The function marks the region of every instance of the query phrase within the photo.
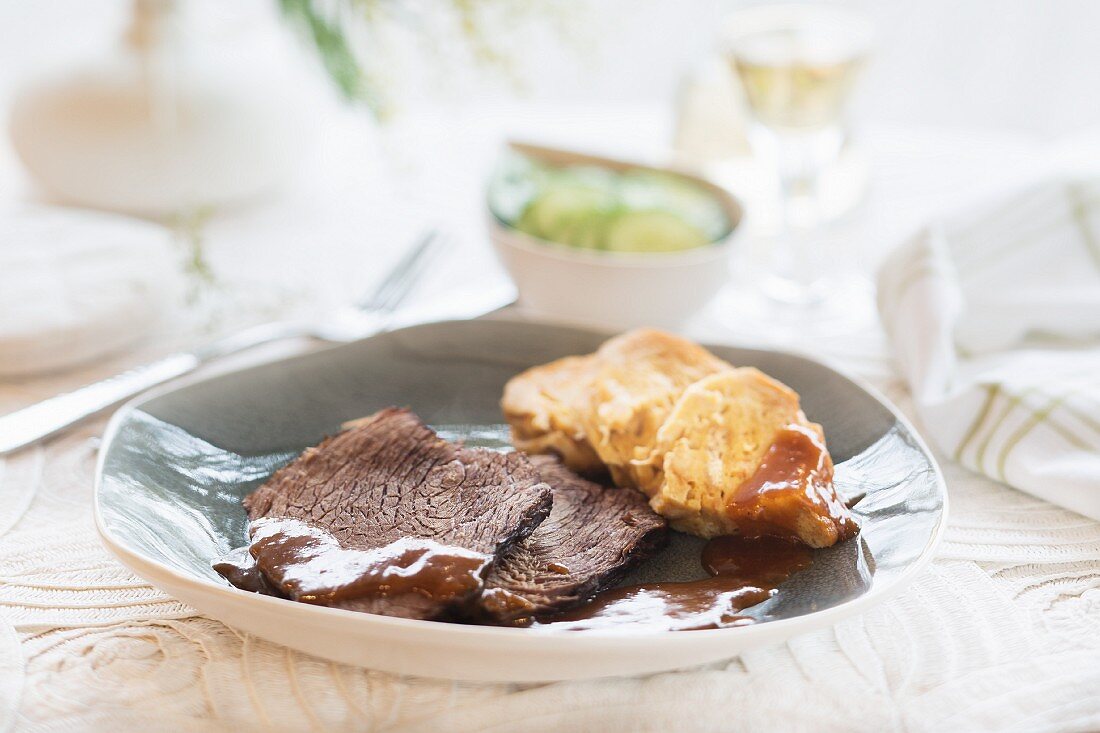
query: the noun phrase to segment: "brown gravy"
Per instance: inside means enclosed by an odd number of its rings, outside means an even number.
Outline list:
[[[796,523],[807,515],[807,505],[811,515],[825,519],[836,528],[836,539],[840,541],[855,535],[859,528],[847,507],[839,498],[833,486],[833,463],[821,437],[815,430],[803,425],[793,424],[781,429],[753,475],[740,486],[727,501],[726,510],[746,537],[773,535],[797,537]]]
[[[268,595],[278,595],[277,591],[267,580],[256,564],[254,559],[249,552],[249,548],[246,546],[235,549],[213,564],[213,569],[221,575],[235,587],[256,593]]]
[[[808,547],[782,538],[726,536],[713,539],[703,547],[701,562],[711,578],[688,582],[662,582],[616,588],[601,592],[578,608],[538,620],[540,625],[571,630],[620,628],[629,623],[631,629],[661,630],[668,631],[710,629],[749,624],[754,621],[738,612],[765,601],[774,595],[779,585],[796,572],[809,566],[812,552]]]
[[[427,539],[403,538],[381,548],[369,549],[344,549],[334,535],[298,520],[262,518],[252,523],[251,553],[269,581],[281,592],[294,600],[319,604],[330,604],[349,599],[415,593],[439,600],[449,600],[475,593],[482,587],[482,576],[492,557],[463,548],[446,546]]]

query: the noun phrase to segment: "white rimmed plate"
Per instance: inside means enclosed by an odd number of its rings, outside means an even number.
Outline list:
[[[460,321],[412,327],[347,345],[185,385],[139,399],[119,411],[108,428],[97,473],[96,518],[103,541],[129,568],[175,597],[234,627],[321,657],[397,673],[483,681],[540,681],[647,673],[714,661],[832,624],[900,591],[930,559],[944,527],[947,494],[937,464],[910,425],[878,396],[822,364],[791,354],[714,346],[713,352],[737,365],[754,365],[799,390],[808,418],[823,424],[836,463],[838,488],[848,497],[862,496],[854,508],[863,528],[858,538],[815,554],[813,565],[784,584],[775,598],[750,610],[760,623],[743,627],[688,632],[570,631],[484,627],[399,619],[314,606],[253,594],[231,587],[210,568],[216,558],[246,542],[247,521],[239,501],[276,468],[347,421],[388,405],[407,405],[447,436],[493,445],[501,439],[499,399],[504,382],[523,368],[565,355],[591,352],[608,334],[549,325],[503,321]],[[701,578],[696,540],[681,536],[628,580]]]

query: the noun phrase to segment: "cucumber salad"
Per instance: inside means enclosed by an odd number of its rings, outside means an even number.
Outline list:
[[[594,165],[551,166],[512,152],[501,163],[489,187],[489,203],[492,213],[506,225],[535,237],[581,249],[623,252],[673,252],[703,246],[722,238],[730,231],[730,219],[717,199],[706,189],[680,176],[644,169],[617,171]]]

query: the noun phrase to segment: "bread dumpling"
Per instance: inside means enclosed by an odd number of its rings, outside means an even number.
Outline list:
[[[669,519],[674,528],[707,538],[727,534],[790,536],[812,547],[826,547],[854,535],[859,530],[847,507],[838,497],[832,483],[833,467],[820,426],[808,421],[800,409],[798,393],[754,368],[741,368],[718,373],[697,381],[685,390],[659,429],[651,452],[637,463],[649,467],[654,478],[641,487],[650,497],[653,509]]]
[[[637,461],[650,456],[659,429],[684,390],[693,383],[709,375],[731,370],[732,366],[690,340],[652,329],[638,329],[607,341],[596,353],[599,368],[587,391],[580,418],[583,430],[596,453],[610,471],[616,484],[642,488],[654,480],[654,471],[648,463]]]
[[[604,469],[602,461],[587,441],[578,413],[597,368],[595,355],[566,357],[547,364],[531,368],[512,378],[505,387],[501,403],[505,418],[510,425],[513,444],[519,450],[533,454],[553,453],[559,456],[567,467],[578,473],[589,475],[602,473]]]
[[[617,485],[638,488],[650,498],[650,505],[676,529],[707,538],[727,534],[787,536],[814,547],[826,547],[854,535],[859,529],[832,485],[833,466],[820,426],[806,420],[796,392],[753,368],[735,368],[689,340],[651,329],[638,329],[609,340],[592,355],[567,357],[526,371],[509,381],[501,402],[517,448],[530,453],[555,453],[575,472],[592,475],[608,470]]]

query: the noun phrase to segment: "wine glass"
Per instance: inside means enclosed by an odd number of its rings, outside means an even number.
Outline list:
[[[781,311],[798,319],[819,319],[846,309],[826,302],[839,296],[836,280],[829,271],[830,254],[819,237],[823,220],[819,188],[822,172],[838,160],[845,142],[845,115],[851,92],[871,49],[874,31],[869,21],[856,11],[827,5],[786,4],[755,6],[732,13],[723,38],[723,54],[740,81],[751,117],[750,141],[756,154],[776,167],[780,186],[781,231],[770,251],[766,270],[756,283],[771,304],[770,313]]]

